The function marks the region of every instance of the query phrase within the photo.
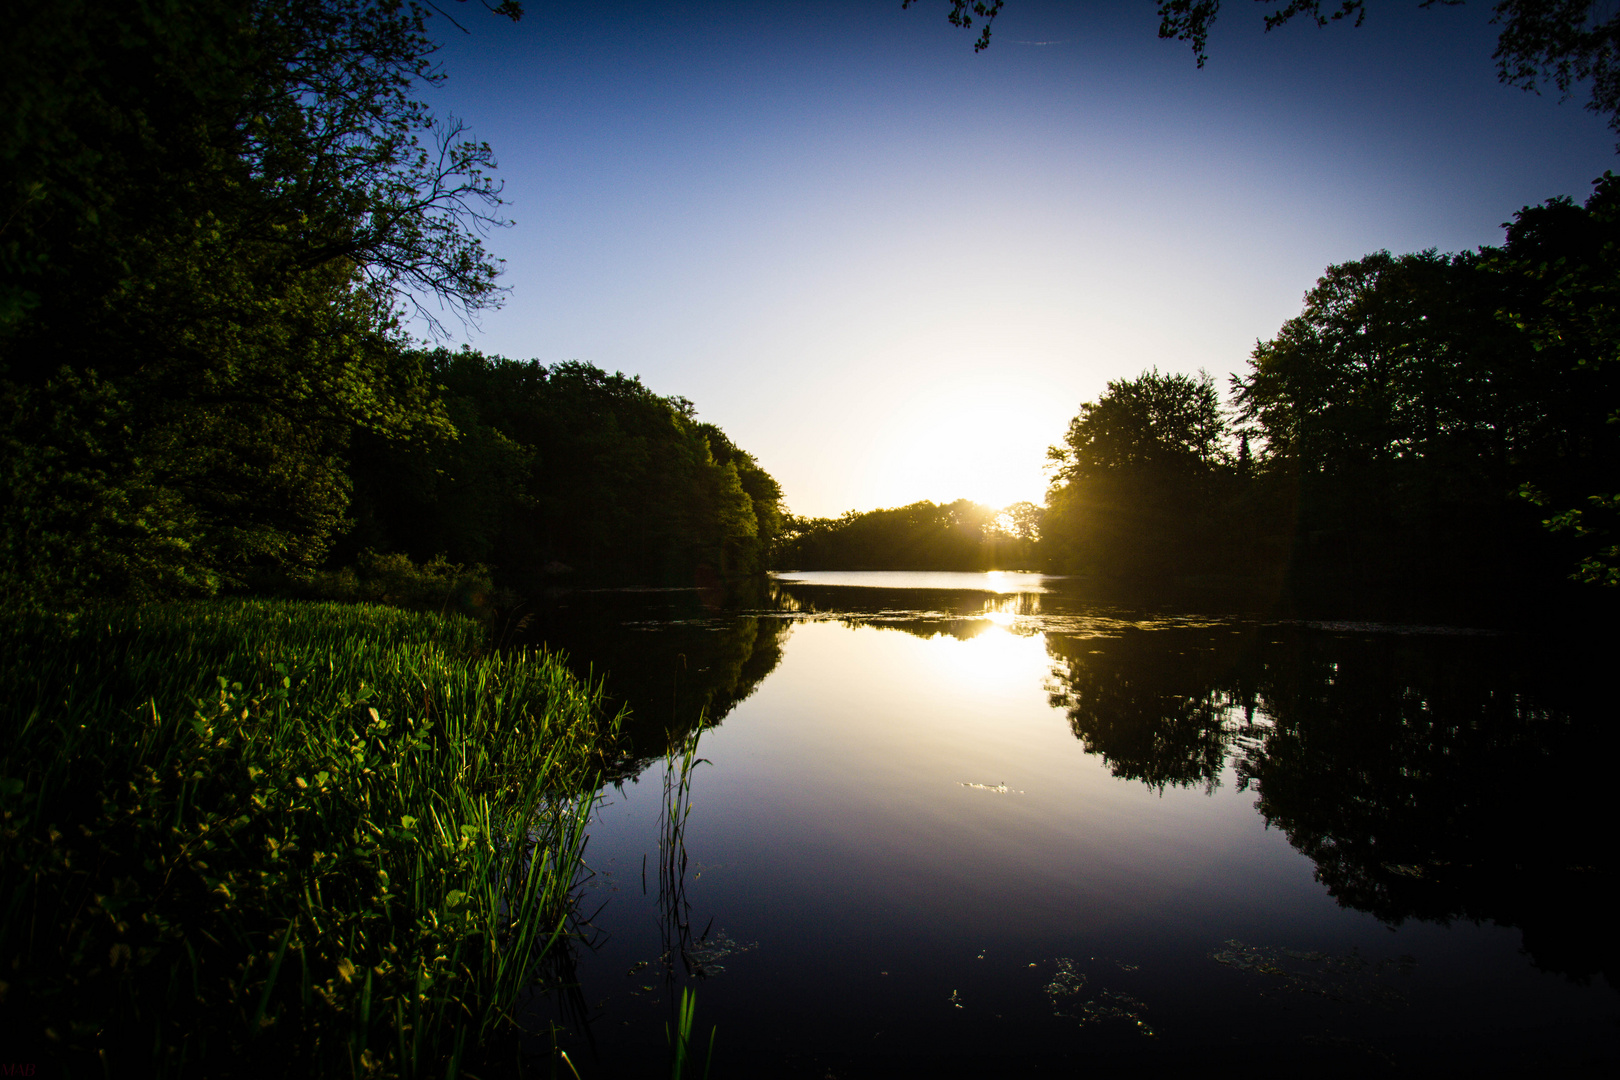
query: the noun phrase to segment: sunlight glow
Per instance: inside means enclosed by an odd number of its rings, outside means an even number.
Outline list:
[[[1012,631],[1011,624],[1016,617],[1003,611],[987,614],[988,626],[971,638],[937,650],[930,659],[940,665],[937,676],[942,682],[955,687],[960,694],[991,699],[1018,694],[1025,688],[1033,670],[1045,671],[1046,655],[1041,634],[1019,635]]]
[[[995,509],[1020,501],[1043,502],[1045,448],[1061,434],[1071,402],[1054,403],[1052,394],[1009,380],[987,380],[972,372],[965,372],[912,392],[886,416],[883,426],[875,436],[861,483],[866,507],[901,506],[923,499],[943,503],[965,498]]]

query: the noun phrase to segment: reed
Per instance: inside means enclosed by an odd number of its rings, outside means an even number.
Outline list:
[[[660,812],[659,906],[664,976],[674,1012],[673,1027],[666,1021],[665,1030],[670,1047],[671,1080],[684,1080],[688,1066],[695,1061],[692,1044],[697,995],[690,987],[682,985],[679,998],[674,997],[678,959],[685,978],[703,977],[704,969],[694,952],[706,945],[709,926],[694,936],[686,876],[688,857],[685,842],[687,820],[692,810],[691,789],[696,766],[710,762],[697,756],[698,744],[706,726],[701,715],[695,729],[672,739],[663,759],[663,796]],[[704,1071],[706,1079],[712,1066],[717,1028],[712,1026]]]
[[[37,1053],[71,1073],[239,1075],[282,1071],[347,1076],[451,1076],[502,1024],[568,926],[593,795],[615,721],[601,714],[599,688],[579,682],[553,655],[487,652],[482,627],[465,619],[361,605],[244,601],[94,608],[66,616],[10,611],[0,619],[0,1015],[17,1039],[7,1053]]]

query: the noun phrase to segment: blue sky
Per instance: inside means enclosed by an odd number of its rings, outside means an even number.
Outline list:
[[[1256,339],[1272,337],[1326,265],[1377,251],[1458,250],[1496,242],[1515,209],[1559,194],[1583,199],[1593,179],[1616,164],[1613,133],[1579,105],[1498,85],[1488,4],[1419,10],[1414,0],[1374,0],[1366,27],[1292,25],[1265,35],[1258,5],[1229,0],[1200,72],[1185,45],[1158,41],[1152,0],[1009,0],[986,53],[945,20],[946,0],[901,9],[899,0],[657,4],[598,1],[561,13],[534,3],[522,23],[466,18],[471,35],[441,31],[447,81],[431,99],[494,145],[516,226],[491,237],[511,297],[461,338],[478,349],[548,363],[574,358],[641,376],[656,392],[686,396],[781,481],[791,510],[812,515],[964,496],[996,504],[1042,497],[1044,450],[1106,383],[1147,369],[1241,373]]]

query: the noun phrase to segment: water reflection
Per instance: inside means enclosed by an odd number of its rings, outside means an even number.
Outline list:
[[[1613,800],[1589,773],[1615,744],[1600,682],[1607,660],[1592,648],[1534,647],[1515,635],[1478,635],[1430,627],[1265,622],[1101,608],[1064,595],[1049,578],[1038,593],[938,587],[951,575],[927,575],[931,587],[918,591],[876,579],[859,593],[819,580],[784,580],[777,601],[800,616],[967,641],[991,631],[1043,636],[1052,665],[1047,697],[1088,753],[1100,756],[1114,775],[1155,789],[1188,788],[1212,792],[1225,781],[1257,794],[1256,809],[1315,865],[1318,878],[1338,902],[1397,926],[1409,918],[1441,923],[1462,919],[1518,926],[1534,964],[1579,979],[1602,973],[1613,982],[1620,940],[1609,912],[1616,885]],[[975,663],[995,664],[997,650],[980,650]]]
[[[956,592],[985,592],[997,594],[1022,593],[1038,594],[1046,591],[1049,583],[1063,580],[1042,574],[1018,571],[993,571],[982,573],[935,571],[804,571],[773,574],[773,580],[794,584],[844,589],[854,588],[896,591],[945,590]]]
[[[1243,782],[1259,793],[1258,810],[1316,864],[1318,877],[1340,902],[1395,924],[1406,918],[1487,920],[1522,928],[1525,948],[1539,967],[1585,978],[1602,971],[1613,983],[1617,953],[1612,900],[1616,878],[1613,799],[1592,769],[1613,747],[1613,735],[1595,707],[1601,699],[1581,692],[1595,674],[1550,656],[1523,655],[1516,643],[1297,634],[1272,647],[1252,675],[1257,737],[1236,765]]]
[[[538,630],[599,672],[638,713],[634,771],[681,740],[704,709],[723,727],[703,736],[704,767],[689,820],[679,771],[613,790],[592,832],[592,897],[613,897],[579,966],[592,1014],[577,1020],[604,1034],[590,1075],[638,1075],[662,1052],[678,983],[702,978],[703,1023],[721,1022],[719,1068],[740,1075],[866,1075],[1048,1072],[1199,1067],[1214,1046],[1226,1064],[1276,1072],[1357,1061],[1479,1063],[1516,1044],[1535,1062],[1555,1022],[1583,1055],[1612,1018],[1612,998],[1564,979],[1539,979],[1517,952],[1576,981],[1614,973],[1612,810],[1604,785],[1612,744],[1601,686],[1604,650],[1535,645],[1524,637],[1418,633],[1365,625],[1311,625],[1101,604],[1048,579],[1040,592],[990,591],[977,574],[962,588],[841,587],[818,580],[779,581],[725,606],[692,594],[576,594]]]
[[[770,592],[761,590],[727,598],[729,611],[710,595],[695,590],[637,591],[602,590],[561,593],[536,601],[523,630],[523,641],[561,650],[578,673],[603,680],[611,707],[629,706],[625,735],[628,758],[621,763],[617,777],[636,775],[698,728],[719,725],[778,665],[793,623],[772,615],[744,614],[740,611],[774,605]]]
[[[1088,751],[1101,755],[1114,773],[1163,789],[1166,785],[1214,787],[1230,765],[1240,786],[1258,793],[1257,810],[1315,864],[1317,877],[1339,902],[1397,926],[1406,919],[1490,921],[1523,929],[1525,947],[1538,966],[1580,978],[1616,974],[1612,900],[1615,879],[1613,798],[1589,777],[1594,753],[1613,744],[1591,689],[1596,667],[1526,652],[1515,639],[1381,633],[1342,634],[1291,626],[1128,631],[1115,638],[1047,637],[1054,664],[1052,698]]]
[[[1142,631],[1131,628],[1115,638],[1048,635],[1047,648],[1054,662],[1050,704],[1065,713],[1072,731],[1090,753],[1101,755],[1116,776],[1137,780],[1161,790],[1168,786],[1199,786],[1212,791],[1225,765],[1228,752],[1245,727],[1242,713],[1235,710],[1232,653],[1221,636],[1199,631]]]

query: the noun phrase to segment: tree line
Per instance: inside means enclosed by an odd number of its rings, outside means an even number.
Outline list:
[[[1046,561],[1053,569],[1139,577],[1231,573],[1272,576],[1305,595],[1374,590],[1435,595],[1545,588],[1572,576],[1591,584],[1620,584],[1614,480],[1620,461],[1620,329],[1613,306],[1620,224],[1620,178],[1605,174],[1583,207],[1563,197],[1518,212],[1501,247],[1453,255],[1379,253],[1330,268],[1306,296],[1304,311],[1256,347],[1226,406],[1208,376],[1148,374],[1110,384],[1096,403],[1086,403],[1051,456],[1056,467],[1045,524]]]
[[[442,349],[415,355],[458,435],[433,443],[401,441],[365,432],[356,440],[350,456],[354,488],[351,531],[336,545],[338,559],[368,549],[398,551],[423,561],[436,555],[500,568],[507,584],[526,589],[548,580],[578,580],[578,575],[690,585],[761,572],[782,520],[781,489],[753,456],[737,447],[717,426],[699,422],[689,400],[657,395],[637,379],[574,361],[551,366]]]
[[[773,564],[782,569],[933,570],[970,571],[1036,568],[1042,509],[1024,501],[999,510],[963,499],[943,505],[924,500],[906,506],[862,512],[850,511],[837,518],[805,518],[791,515],[784,521]]]
[[[1050,454],[1051,479],[1045,508],[1013,508],[1003,515],[963,501],[942,506],[929,503],[810,521],[790,518],[776,562],[784,568],[1043,569],[1129,584],[1238,583],[1297,600],[1535,596],[1565,587],[1571,578],[1591,585],[1620,585],[1620,321],[1614,300],[1620,271],[1620,178],[1606,173],[1583,205],[1561,197],[1516,213],[1502,245],[1458,254],[1380,252],[1329,268],[1305,297],[1304,310],[1256,348],[1225,399],[1210,375],[1152,372],[1109,382],[1096,400],[1083,404]]]
[[[196,595],[301,579],[367,549],[490,561],[509,580],[531,578],[546,564],[659,579],[755,569],[774,532],[778,491],[757,464],[683,402],[581,364],[542,366],[422,348],[403,331],[408,318],[435,330],[499,304],[504,294],[483,237],[504,224],[491,149],[425,106],[423,91],[441,81],[431,19],[450,18],[448,6],[373,0],[191,0],[125,5],[69,1],[22,10],[0,43],[0,201],[0,598],[34,602]],[[510,1],[483,7],[515,20],[522,10]]]

